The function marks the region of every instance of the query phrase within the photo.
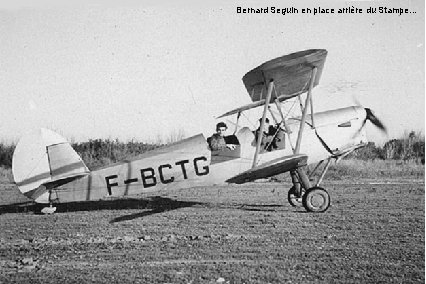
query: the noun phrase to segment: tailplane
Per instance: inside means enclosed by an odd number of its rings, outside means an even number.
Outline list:
[[[89,170],[80,157],[73,149],[70,144],[60,135],[50,130],[43,128],[23,136],[18,143],[13,154],[12,169],[14,179],[21,192],[28,197],[35,200],[36,202],[45,203],[49,203],[49,193],[48,191],[49,185],[68,182],[70,180],[89,174]]]

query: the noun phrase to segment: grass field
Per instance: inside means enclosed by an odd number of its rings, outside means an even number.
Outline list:
[[[310,214],[287,203],[288,177],[280,176],[272,178],[281,182],[250,183],[239,186],[202,187],[172,192],[160,197],[147,196],[96,202],[62,205],[54,215],[37,215],[40,209],[23,196],[10,181],[12,177],[10,169],[0,169],[0,283],[425,283],[425,245],[424,166],[411,163],[404,164],[394,161],[368,161],[344,160],[331,168],[323,185],[331,193],[332,205],[325,214]]]
[[[54,215],[35,215],[31,206],[27,213],[15,206],[0,205],[0,283],[425,283],[424,256],[424,182],[419,180],[408,183],[366,184],[352,184],[337,182],[325,184],[331,194],[332,206],[325,214],[308,214],[302,209],[295,209],[286,202],[286,190],[291,184],[273,183],[254,183],[237,186],[198,188],[173,192],[161,197],[147,197],[63,207]],[[2,185],[1,196],[13,193],[13,189],[6,190]]]

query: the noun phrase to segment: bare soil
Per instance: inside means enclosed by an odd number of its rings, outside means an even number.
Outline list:
[[[0,184],[0,283],[425,283],[424,201],[425,197],[424,180],[396,182],[388,181],[384,184],[358,184],[330,183],[325,185],[331,194],[332,205],[325,214],[313,214],[291,207],[287,201],[287,190],[291,184],[273,183],[254,183],[237,186],[198,188],[173,192],[161,197],[145,196],[138,198],[76,204],[61,205],[55,215],[38,215],[39,208],[20,195],[12,185]]]

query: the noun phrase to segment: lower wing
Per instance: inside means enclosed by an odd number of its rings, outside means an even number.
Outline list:
[[[303,154],[297,154],[295,155],[286,156],[276,159],[275,159],[260,165],[253,168],[229,179],[225,182],[239,184],[273,176],[278,174],[287,172],[298,168],[307,165],[307,160],[308,156]]]

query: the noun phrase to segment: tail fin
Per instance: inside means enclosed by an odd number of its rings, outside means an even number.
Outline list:
[[[50,130],[43,128],[23,136],[18,143],[13,155],[12,168],[14,179],[21,192],[28,197],[33,199],[37,202],[48,202],[48,194],[47,190],[40,187],[41,185],[88,174],[90,172],[80,157],[72,148],[70,144],[60,135]]]

